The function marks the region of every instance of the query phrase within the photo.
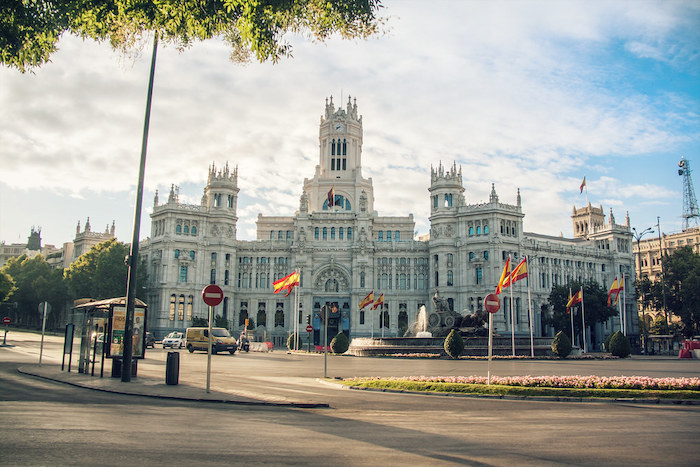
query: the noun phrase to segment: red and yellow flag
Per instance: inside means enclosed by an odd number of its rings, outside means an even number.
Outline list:
[[[506,263],[496,289],[496,294],[500,294],[502,290],[510,285],[509,283],[511,270],[510,269],[510,256],[506,259]]]
[[[620,288],[618,284],[618,281],[616,276],[613,282],[609,291],[607,302],[607,305],[609,306],[611,305],[613,294],[615,297],[615,304],[617,301],[617,295],[619,294]]]
[[[580,188],[580,194],[581,194],[583,190],[586,185],[586,178],[585,175],[581,183]]]
[[[335,202],[335,199],[334,184],[329,191],[327,195],[328,205],[328,207],[333,207]]]
[[[359,309],[362,309],[369,305],[373,303],[374,299],[374,294],[372,290],[359,304]]]
[[[374,302],[373,307],[372,305],[372,310],[376,310],[380,305],[384,304],[384,293],[380,294]]]
[[[574,305],[582,302],[583,300],[583,296],[582,287],[579,291],[570,298],[566,305],[567,310],[573,306]]]
[[[516,267],[511,273],[510,275],[509,286],[520,280],[528,277],[527,262],[527,257],[525,257]]]
[[[294,287],[299,285],[299,280],[300,280],[298,271],[294,271],[294,272],[274,282],[273,281],[274,294],[287,289],[287,294],[284,296],[286,297],[290,294]]]

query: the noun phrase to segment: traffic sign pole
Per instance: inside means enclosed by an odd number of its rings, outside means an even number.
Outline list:
[[[8,330],[8,327],[11,322],[11,318],[9,317],[3,317],[2,322],[5,326],[5,331],[3,339],[3,346],[7,345],[6,344],[6,338]]]
[[[42,362],[43,349],[45,329],[46,320],[46,316],[48,312],[49,305],[47,301],[45,301],[39,306],[43,305],[43,312],[42,329],[40,349],[39,362],[39,366],[41,366]]]
[[[223,299],[223,292],[221,288],[213,283],[205,287],[202,291],[202,298],[204,303],[208,305],[208,353],[207,364],[206,387],[206,392],[210,393],[211,356],[212,352],[212,331],[213,311],[215,306],[221,303]]]
[[[492,348],[493,338],[493,315],[499,310],[500,306],[500,300],[497,294],[490,294],[485,297],[484,302],[484,306],[489,314],[489,327],[488,350],[487,382],[487,385],[490,385],[491,375]]]

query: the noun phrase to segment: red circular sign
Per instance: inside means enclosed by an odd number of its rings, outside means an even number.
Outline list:
[[[2,323],[6,325],[9,325],[11,322],[11,318],[9,317],[5,317],[2,319]]]
[[[484,306],[487,311],[492,314],[497,312],[500,308],[500,300],[497,294],[490,294],[485,297],[484,302]]]
[[[313,327],[311,325],[307,325],[306,327],[306,331],[307,333],[311,333],[313,331]]]
[[[223,292],[221,288],[217,285],[212,284],[205,287],[202,291],[202,298],[205,304],[212,306],[216,306],[222,302],[223,298]]]

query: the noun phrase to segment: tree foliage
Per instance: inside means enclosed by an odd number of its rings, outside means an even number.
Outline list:
[[[548,300],[553,313],[542,316],[544,323],[553,327],[556,332],[562,331],[569,336],[571,332],[571,317],[566,312],[566,307],[569,297],[569,291],[576,293],[583,285],[583,292],[586,326],[592,328],[594,323],[603,323],[618,313],[616,309],[607,305],[607,291],[595,281],[590,280],[582,284],[577,281],[570,281],[566,286],[554,286],[551,291]],[[581,304],[572,308],[571,312],[575,313],[574,326],[574,335],[581,336],[582,324],[580,316]],[[572,335],[571,342],[575,341]]]
[[[3,272],[0,272],[0,302],[4,302],[8,296],[12,293],[15,288],[15,284],[12,278],[7,274]]]
[[[129,247],[113,238],[94,246],[69,266],[64,275],[69,292],[72,299],[85,298],[103,299],[126,296],[127,270],[125,259],[129,252]],[[145,266],[142,262],[137,269],[137,298],[140,294],[138,284],[145,284]]]
[[[692,251],[691,247],[686,246],[675,250],[671,255],[664,257],[664,263],[666,290],[666,305],[668,310],[680,318],[683,325],[681,331],[688,336],[700,334],[700,254]]]
[[[58,40],[65,32],[102,42],[108,40],[114,49],[127,50],[141,42],[144,36],[156,32],[161,40],[182,49],[197,41],[220,37],[231,47],[231,58],[235,61],[246,61],[253,57],[262,62],[270,59],[274,61],[292,54],[292,46],[284,37],[291,34],[304,34],[317,41],[323,41],[336,33],[345,38],[365,38],[378,32],[383,22],[377,15],[381,5],[380,0],[144,0],[64,1],[46,0],[6,0],[0,10],[0,61],[23,72],[45,64],[57,49]]]
[[[335,354],[343,354],[348,350],[349,346],[349,340],[347,336],[341,331],[333,338],[330,344],[331,351]]]
[[[42,255],[37,255],[32,258],[23,255],[18,257],[10,258],[0,271],[0,275],[8,275],[15,285],[6,297],[6,301],[16,303],[17,323],[29,326],[37,326],[39,322],[38,305],[45,300],[51,305],[51,312],[47,318],[49,328],[54,325],[63,311],[67,296],[66,290],[62,279],[63,271],[59,269],[52,269]]]
[[[611,335],[608,346],[610,353],[615,356],[622,358],[628,357],[631,353],[631,345],[629,339],[623,334],[619,330]]]
[[[444,349],[448,356],[454,359],[458,359],[461,355],[463,351],[465,346],[464,341],[459,332],[454,329],[453,328],[443,342]]]
[[[551,347],[553,353],[560,358],[565,358],[571,353],[572,349],[572,345],[570,340],[566,334],[562,331],[559,331],[555,336],[552,342]]]

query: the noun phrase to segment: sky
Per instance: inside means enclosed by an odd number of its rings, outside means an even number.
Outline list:
[[[697,180],[700,169],[700,3],[693,1],[446,1],[401,1],[384,1],[385,33],[367,40],[332,39],[320,44],[300,36],[288,36],[294,56],[273,63],[231,63],[227,46],[221,40],[202,41],[181,52],[167,45],[158,49],[146,167],[141,239],[148,237],[155,189],[164,203],[172,184],[179,186],[180,202],[199,205],[210,165],[239,167],[238,239],[255,240],[257,214],[291,216],[298,208],[304,178],[312,178],[318,161],[318,127],[327,97],[344,106],[349,96],[356,100],[364,129],[362,173],[373,180],[378,215],[414,215],[418,234],[428,233],[430,169],[440,164],[461,166],[467,204],[486,202],[493,183],[502,203],[514,204],[520,188],[526,232],[572,237],[571,209],[590,203],[614,214],[616,223],[624,224],[626,212],[639,232],[660,222],[663,233],[682,230],[683,184],[676,164],[685,156]],[[142,49],[126,55],[103,44],[63,35],[50,62],[28,74],[0,66],[0,242],[25,243],[32,227],[41,229],[42,245],[73,241],[78,221],[83,229],[88,217],[93,231],[102,231],[114,221],[118,240],[131,242],[151,47],[147,38]],[[587,191],[578,191],[585,175]]]

